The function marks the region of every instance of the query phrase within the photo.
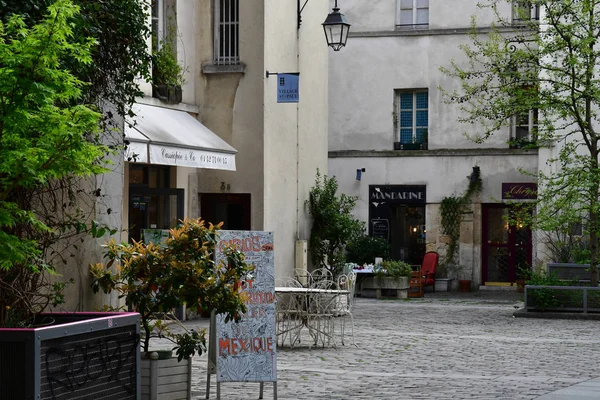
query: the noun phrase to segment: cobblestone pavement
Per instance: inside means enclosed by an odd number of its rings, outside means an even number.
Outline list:
[[[472,293],[427,293],[424,299],[394,300],[357,299],[354,309],[355,336],[357,347],[348,344],[334,348],[308,348],[308,335],[302,342],[302,347],[277,349],[278,399],[532,399],[600,376],[600,342],[599,321],[513,318],[515,307],[521,306],[520,295],[513,292],[476,292]],[[258,399],[258,383],[223,383],[221,387],[221,399]],[[203,355],[192,360],[194,372],[192,391],[194,399],[205,398],[207,357]],[[185,322],[190,326],[208,326],[206,318]],[[272,399],[272,383],[265,383],[265,399]],[[216,398],[215,375],[213,378],[210,398]]]

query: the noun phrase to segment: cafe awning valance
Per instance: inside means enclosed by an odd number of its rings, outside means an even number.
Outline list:
[[[234,148],[197,120],[186,112],[160,107],[136,103],[132,106],[132,110],[135,114],[134,118],[129,118],[125,124],[125,138],[129,143],[125,151],[125,160],[132,162],[226,170],[235,171],[235,156],[237,152]]]

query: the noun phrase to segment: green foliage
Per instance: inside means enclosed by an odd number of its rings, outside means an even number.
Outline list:
[[[483,186],[479,167],[475,166],[469,176],[469,184],[462,196],[458,197],[454,196],[444,197],[441,202],[440,206],[441,222],[442,232],[450,238],[443,266],[448,269],[455,264],[455,259],[458,248],[458,243],[460,236],[460,227],[462,215],[465,211],[465,206],[470,202],[473,195],[482,192]]]
[[[148,50],[147,40],[150,36],[149,19],[149,2],[142,0],[106,0],[102,1],[82,0],[72,0],[74,4],[80,8],[81,12],[71,17],[72,41],[83,45],[91,37],[95,42],[90,55],[93,62],[83,64],[76,58],[68,56],[61,58],[61,64],[80,80],[90,84],[81,88],[83,102],[94,104],[99,107],[109,104],[116,109],[118,116],[126,116],[130,106],[135,101],[135,97],[142,95],[136,78],[140,77],[150,80],[151,55]],[[55,0],[21,0],[19,1],[0,1],[0,20],[5,21],[13,14],[21,15],[25,23],[30,26],[44,19],[48,8]],[[118,127],[119,119],[110,111],[105,114],[102,122],[105,127],[109,125]]]
[[[118,244],[112,241],[108,244],[106,256],[109,260],[107,264],[96,264],[89,267],[94,280],[92,286],[94,294],[101,290],[106,294],[116,289],[129,307],[141,314],[141,323],[144,334],[143,351],[148,352],[151,337],[163,337],[173,340],[179,360],[205,351],[205,333],[193,331],[180,335],[171,334],[163,320],[158,316],[186,303],[188,308],[200,308],[226,315],[226,321],[233,320],[238,321],[246,309],[243,294],[237,290],[240,281],[252,270],[244,261],[244,255],[239,251],[229,247],[225,250],[226,261],[216,262],[214,256],[219,237],[218,233],[219,225],[206,227],[203,221],[186,219],[181,226],[170,231],[170,236],[164,245],[147,244],[140,242],[129,244]]]
[[[360,236],[346,245],[346,260],[349,262],[355,263],[359,265],[374,263],[375,257],[381,257],[382,259],[386,259],[390,257],[390,246],[386,240],[382,238],[370,236]]]
[[[552,232],[545,232],[543,239],[547,249],[547,257],[554,262],[561,263],[567,263],[590,264],[591,252],[589,248],[589,241],[586,237],[573,235],[571,227],[561,229],[556,229]]]
[[[538,144],[555,148],[554,155],[543,161],[550,167],[537,171],[521,171],[537,179],[539,187],[535,218],[531,221],[532,229],[550,231],[586,220],[590,243],[590,264],[593,285],[597,285],[597,267],[599,259],[600,203],[600,136],[597,132],[600,116],[596,111],[600,106],[600,82],[597,78],[597,65],[600,58],[600,3],[595,1],[535,0],[527,2],[544,10],[544,21],[526,21],[516,30],[510,16],[503,16],[498,12],[513,2],[507,0],[489,0],[481,7],[488,7],[497,17],[489,34],[479,36],[473,28],[471,45],[460,46],[466,57],[465,61],[452,61],[451,66],[440,68],[446,75],[456,79],[460,86],[458,90],[444,92],[447,102],[458,103],[461,110],[460,121],[480,127],[477,134],[469,138],[480,144],[493,135],[507,130],[512,116],[524,114],[535,108],[540,112],[536,135]],[[540,22],[545,25],[540,29]]]
[[[56,274],[56,266],[48,260],[53,257],[64,260],[66,255],[56,243],[68,231],[74,235],[90,230],[86,221],[79,218],[80,209],[73,206],[78,193],[68,184],[79,177],[88,177],[105,171],[104,157],[109,149],[96,141],[100,114],[81,103],[86,84],[75,76],[66,66],[65,60],[70,60],[71,65],[89,66],[92,62],[91,52],[95,42],[92,38],[74,38],[73,21],[79,14],[79,8],[65,0],[60,0],[48,8],[45,18],[29,27],[21,16],[13,15],[0,22],[0,239],[3,244],[0,249],[0,326],[16,320],[23,324],[50,304],[57,306],[65,299],[61,293],[65,285],[50,283],[49,277]]]
[[[313,220],[309,245],[311,253],[311,258],[314,268],[327,268],[336,276],[343,270],[345,258],[345,248],[347,244],[362,235],[364,231],[364,223],[354,218],[351,212],[355,205],[357,198],[343,194],[337,195],[338,184],[335,177],[322,176],[317,169],[315,185],[310,190],[309,199],[306,203]]]
[[[526,281],[526,285],[553,286],[569,286],[578,285],[578,282],[559,279],[555,274],[548,274],[543,271],[536,271],[530,270],[529,277]],[[559,297],[562,291],[553,290],[548,288],[542,289],[532,289],[532,295],[535,299],[537,308],[545,309],[558,307],[561,303],[561,298]]]
[[[165,39],[160,41],[159,49],[153,54],[153,84],[157,85],[182,86],[185,82],[183,75],[183,69],[179,64],[177,60],[172,37],[168,37]]]
[[[380,278],[387,277],[394,279],[398,279],[404,277],[410,277],[412,273],[412,268],[409,264],[402,261],[386,260],[381,263],[381,268],[376,269],[375,272],[376,277]]]

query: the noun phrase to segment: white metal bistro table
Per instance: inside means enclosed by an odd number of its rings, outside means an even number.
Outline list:
[[[321,342],[324,346],[331,343],[336,346],[334,335],[334,323],[333,319],[336,315],[336,309],[340,301],[347,301],[346,296],[350,294],[349,290],[277,286],[275,290],[277,301],[277,334],[283,345],[288,338],[291,348],[300,341],[300,335],[303,327],[307,328],[315,345]]]

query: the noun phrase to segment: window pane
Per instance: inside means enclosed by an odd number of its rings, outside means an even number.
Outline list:
[[[427,110],[416,111],[416,126],[421,127],[427,127],[428,125],[428,114]]]
[[[401,9],[412,9],[413,5],[413,0],[401,0]]]
[[[416,19],[416,24],[428,24],[428,9],[419,9],[417,10]]]
[[[417,8],[428,8],[429,4],[429,0],[417,0]]]
[[[529,134],[529,130],[528,127],[523,127],[516,127],[515,133],[515,137],[516,139],[527,138]]]
[[[517,114],[516,119],[516,125],[519,126],[523,126],[527,127],[529,124],[529,112],[527,111],[528,112],[524,112]]]
[[[416,108],[419,109],[427,109],[428,107],[428,92],[417,92],[416,95]]]
[[[413,23],[412,14],[412,10],[401,10],[400,19],[400,25],[412,25]]]
[[[403,143],[413,143],[412,130],[413,129],[401,129],[400,132],[400,142]]]
[[[400,114],[400,126],[403,127],[410,127],[412,131],[413,121],[413,117],[412,110],[410,111],[402,111]]]
[[[401,93],[400,96],[400,109],[405,110],[412,110],[413,106],[413,94],[411,93]]]
[[[426,136],[427,129],[423,128],[420,128],[416,130],[416,142],[419,143],[423,143],[427,135]]]

